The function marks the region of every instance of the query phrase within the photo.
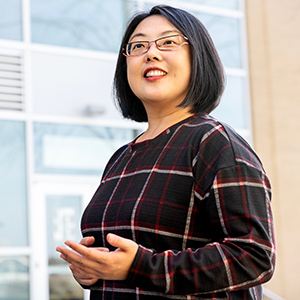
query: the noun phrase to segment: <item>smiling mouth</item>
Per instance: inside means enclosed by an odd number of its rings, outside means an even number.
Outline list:
[[[165,76],[167,73],[163,71],[159,70],[151,70],[145,74],[144,77],[147,78],[152,77]]]

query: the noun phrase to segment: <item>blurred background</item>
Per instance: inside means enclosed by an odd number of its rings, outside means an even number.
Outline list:
[[[135,12],[145,10],[156,4],[170,4],[191,12],[201,20],[210,32],[226,70],[227,86],[221,103],[212,115],[234,127],[255,149],[262,160],[273,187],[273,207],[278,253],[276,270],[273,278],[265,287],[265,299],[299,300],[300,288],[300,257],[299,253],[300,203],[298,199],[300,180],[300,100],[300,0],[194,0],[168,1],[138,0],[134,1],[114,0],[0,0],[0,281],[0,300],[7,300],[71,300],[87,299],[88,295],[75,283],[66,265],[60,259],[54,248],[68,239],[80,240],[80,216],[97,187],[104,167],[111,154],[120,146],[130,141],[144,129],[145,125],[124,120],[113,104],[111,88],[117,54],[123,32],[128,21]]]

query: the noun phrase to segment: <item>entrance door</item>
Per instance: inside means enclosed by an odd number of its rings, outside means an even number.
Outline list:
[[[87,184],[64,184],[62,183],[44,184],[38,183],[33,190],[33,200],[31,212],[32,241],[31,272],[31,300],[79,300],[88,299],[88,292],[83,290],[75,280],[72,275],[67,263],[61,259],[55,249],[59,245],[63,245],[66,240],[73,240],[77,242],[81,240],[80,225],[80,221],[83,210],[91,198],[95,187]]]

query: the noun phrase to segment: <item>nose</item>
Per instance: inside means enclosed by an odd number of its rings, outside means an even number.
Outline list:
[[[155,41],[151,41],[150,43],[149,41],[149,47],[147,52],[155,50],[158,50],[159,51],[157,47],[157,43],[156,45]]]
[[[151,42],[150,43],[149,48],[145,55],[145,57],[147,61],[154,60],[160,60],[160,54],[161,56],[160,52],[161,52],[157,47],[156,43],[153,41]]]

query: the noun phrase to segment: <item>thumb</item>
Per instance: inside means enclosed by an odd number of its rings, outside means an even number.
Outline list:
[[[130,249],[132,246],[132,245],[134,242],[128,239],[123,238],[117,235],[110,233],[106,236],[108,243],[114,247],[119,248],[125,251]]]

